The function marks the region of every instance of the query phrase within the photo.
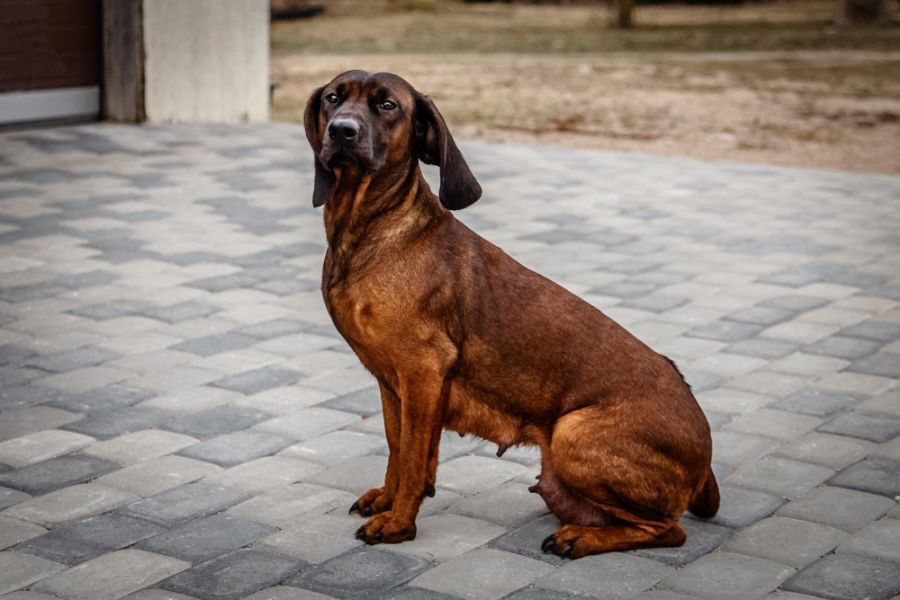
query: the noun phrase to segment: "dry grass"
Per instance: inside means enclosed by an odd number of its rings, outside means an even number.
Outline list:
[[[310,90],[344,69],[357,68],[397,71],[434,98],[453,127],[463,137],[642,151],[783,164],[900,173],[900,27],[838,31],[829,26],[832,1],[782,2],[725,8],[675,6],[638,8],[639,29],[627,33],[606,28],[606,9],[593,6],[464,5],[417,0],[426,10],[377,10],[370,4],[337,3],[326,17],[273,25],[272,79],[280,85],[275,95],[274,118],[297,121]]]

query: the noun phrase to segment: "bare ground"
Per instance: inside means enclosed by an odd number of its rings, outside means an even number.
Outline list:
[[[638,13],[654,23],[631,39],[593,41],[594,45],[611,46],[600,51],[554,52],[533,47],[554,32],[565,44],[578,37],[573,14],[598,21],[596,9],[531,7],[507,21],[498,20],[503,13],[474,14],[460,7],[450,12],[417,11],[394,14],[384,48],[369,50],[367,41],[353,39],[352,33],[377,31],[381,15],[336,15],[318,20],[273,26],[272,80],[280,85],[275,92],[273,118],[298,121],[310,91],[345,69],[396,71],[434,99],[459,137],[682,155],[706,158],[900,174],[900,35],[889,26],[860,37],[860,31],[827,33],[827,21],[807,22],[812,12],[793,13],[798,4],[787,2],[763,15],[778,22],[760,28],[761,14],[680,7]],[[443,21],[454,32],[443,39],[444,51],[420,41],[429,51],[402,51],[409,40],[403,35],[411,25]],[[678,27],[699,29],[709,38],[687,52],[662,52],[652,48]],[[499,27],[480,52],[460,51],[475,29],[486,23]],[[783,30],[766,37],[765,29],[792,29],[806,31],[805,49],[783,48]],[[717,28],[726,15],[730,20],[718,38],[707,36],[711,21]],[[757,30],[755,41],[733,33],[749,27]],[[595,22],[596,37],[603,38],[609,30]],[[517,39],[521,52],[501,50]],[[539,28],[530,38],[521,32],[526,26]],[[293,43],[304,29],[307,33],[299,47]],[[621,50],[624,40],[640,50]],[[825,10],[823,2],[810,5]]]

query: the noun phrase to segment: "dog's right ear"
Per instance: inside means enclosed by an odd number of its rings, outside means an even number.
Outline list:
[[[304,114],[304,124],[307,139],[314,151],[314,176],[313,207],[323,206],[330,196],[334,181],[334,175],[321,162],[319,155],[322,149],[322,139],[319,130],[320,114],[323,86],[314,91],[307,102]]]

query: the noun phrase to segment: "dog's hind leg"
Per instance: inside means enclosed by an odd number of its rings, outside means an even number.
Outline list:
[[[564,526],[543,541],[543,551],[574,558],[591,554],[651,547],[674,547],[684,544],[686,535],[678,524],[678,519],[694,496],[698,479],[709,466],[686,464],[684,456],[676,456],[658,439],[654,439],[646,423],[637,422],[624,406],[591,406],[574,411],[562,417],[554,426],[540,481],[536,488]]]
[[[686,539],[686,534],[676,521],[653,523],[645,523],[641,525],[628,524],[594,527],[568,524],[544,540],[542,547],[543,552],[552,552],[563,557],[577,558],[592,554],[655,547],[677,547],[682,545]]]

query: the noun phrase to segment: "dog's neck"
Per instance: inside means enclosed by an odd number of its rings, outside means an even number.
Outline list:
[[[372,176],[362,173],[358,168],[346,167],[333,169],[334,181],[330,196],[324,206],[324,223],[332,262],[341,264],[340,271],[348,271],[352,257],[363,260],[370,257],[366,247],[385,248],[413,238],[429,227],[445,213],[431,191],[416,163],[405,168]]]

